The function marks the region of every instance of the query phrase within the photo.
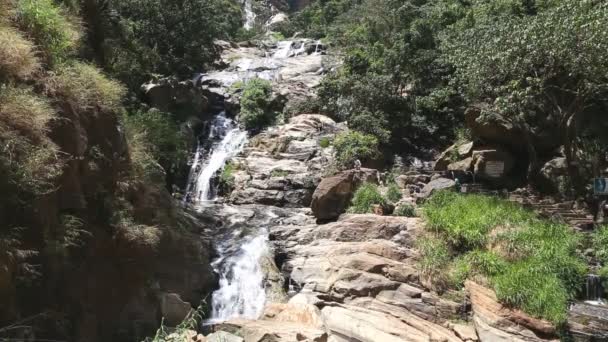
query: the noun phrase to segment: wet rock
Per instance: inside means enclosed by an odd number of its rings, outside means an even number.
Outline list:
[[[582,342],[603,341],[608,340],[608,307],[603,305],[594,305],[583,303],[576,303],[570,308],[568,320],[568,327],[575,341]]]
[[[354,193],[359,185],[366,182],[377,182],[377,171],[372,169],[361,169],[359,170],[352,170],[344,171],[334,176],[323,179],[315,191],[313,195],[311,207],[314,215],[321,220],[330,220],[336,218],[345,211],[350,202]]]
[[[161,313],[165,319],[166,324],[170,326],[175,326],[181,323],[185,319],[192,309],[191,304],[183,301],[179,295],[174,293],[162,293],[160,303]]]

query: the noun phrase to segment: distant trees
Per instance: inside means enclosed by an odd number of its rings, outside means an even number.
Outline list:
[[[316,32],[338,47],[344,55],[344,64],[323,81],[318,91],[323,112],[348,122],[351,127],[376,137],[384,150],[395,152],[416,150],[418,146],[439,147],[453,141],[457,130],[464,126],[464,111],[471,106],[482,108],[482,117],[493,115],[510,122],[523,132],[531,162],[529,173],[539,171],[535,159],[539,132],[553,132],[564,151],[575,187],[580,190],[578,167],[589,145],[600,146],[608,141],[602,118],[607,106],[608,31],[601,26],[608,20],[608,4],[594,0],[500,0],[496,1],[422,0],[366,0],[346,2],[318,0],[293,20],[305,32]],[[339,5],[345,12],[334,16],[333,8]]]

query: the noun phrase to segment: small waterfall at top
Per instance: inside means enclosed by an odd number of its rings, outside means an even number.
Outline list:
[[[234,121],[225,116],[225,112],[220,112],[211,123],[208,140],[213,141],[213,144],[208,154],[209,156],[206,161],[202,160],[206,150],[200,143],[195,154],[190,173],[189,181],[186,192],[186,201],[194,202],[213,200],[215,196],[215,192],[212,185],[212,181],[217,172],[223,168],[228,160],[239,153],[247,140],[247,132],[241,130]]]
[[[253,0],[243,0],[244,7],[243,7],[245,15],[245,22],[243,27],[247,30],[251,30],[254,27],[256,18],[257,16],[253,10],[252,1]]]
[[[601,277],[590,273],[587,277],[585,289],[585,302],[589,304],[595,305],[599,305],[604,303],[603,297],[604,293],[604,289],[601,281]]]

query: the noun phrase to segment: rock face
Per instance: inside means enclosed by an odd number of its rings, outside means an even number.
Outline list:
[[[494,292],[480,285],[468,280],[465,285],[470,297],[473,313],[473,319],[480,341],[486,341],[490,342],[499,341],[558,341],[556,333],[555,327],[547,321],[536,319],[518,310],[512,310],[498,303]]]
[[[323,138],[330,138],[343,129],[332,120],[322,115],[310,114],[294,116],[287,124],[272,128],[253,138],[241,157],[232,160],[235,167],[235,188],[230,197],[230,201],[235,204],[260,204],[293,207],[305,207],[310,205],[313,193],[321,180],[321,176],[332,159],[332,148],[321,148],[319,141]]]
[[[447,178],[438,178],[431,181],[425,185],[421,192],[419,196],[421,198],[427,198],[431,196],[433,192],[443,190],[454,189],[456,184],[455,181]]]
[[[460,304],[442,298],[425,290],[419,283],[415,263],[415,252],[412,244],[421,229],[420,219],[369,215],[343,215],[337,222],[321,225],[290,224],[271,227],[271,235],[279,250],[287,255],[287,260],[282,266],[283,273],[291,278],[291,283],[301,291],[292,301],[313,304],[320,308],[322,320],[330,341],[447,341],[462,341],[453,330],[446,328],[442,324],[459,315]],[[306,313],[304,321],[317,323],[316,314]]]
[[[160,307],[161,307],[161,315],[165,318],[167,324],[171,326],[175,326],[182,322],[185,319],[192,309],[191,304],[183,301],[178,294],[172,293],[165,293],[161,295]]]
[[[580,342],[605,341],[608,340],[608,308],[603,305],[594,305],[583,303],[576,303],[571,308],[569,312],[568,325],[570,331],[575,341]]]
[[[366,182],[377,182],[378,176],[376,170],[370,169],[361,169],[359,170],[350,170],[342,172],[334,176],[323,179],[316,189],[312,197],[312,203],[311,208],[316,218],[322,220],[330,220],[336,218],[346,210],[358,186]]]

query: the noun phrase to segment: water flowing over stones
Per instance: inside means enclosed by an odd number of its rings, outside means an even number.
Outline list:
[[[223,111],[212,120],[209,135],[206,141],[212,141],[213,143],[208,152],[208,158],[205,160],[206,151],[204,146],[199,143],[195,154],[190,173],[187,190],[186,200],[191,199],[198,201],[212,200],[215,196],[213,187],[212,179],[225,165],[227,160],[239,153],[247,139],[247,133],[238,127],[234,121],[225,117],[225,111]]]
[[[213,263],[223,269],[215,269],[221,276],[219,289],[213,293],[212,304],[212,318],[223,322],[229,319],[242,317],[249,318],[258,318],[263,311],[266,300],[265,290],[263,286],[264,274],[259,260],[268,252],[267,233],[263,228],[258,234],[243,244],[238,252],[228,260],[224,261],[221,257]],[[223,254],[220,245],[219,255]]]

